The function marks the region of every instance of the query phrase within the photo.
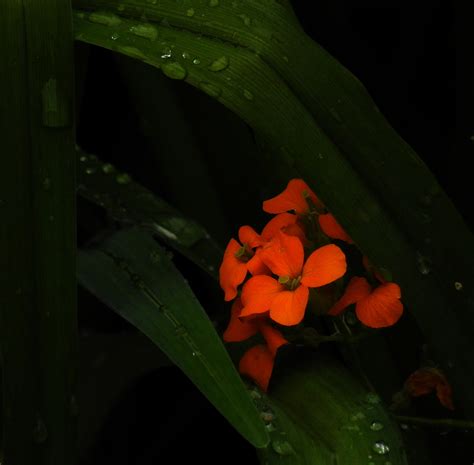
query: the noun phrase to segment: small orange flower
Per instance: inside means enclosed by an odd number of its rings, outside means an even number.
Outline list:
[[[252,249],[261,244],[261,240],[257,233],[249,226],[244,226],[239,229],[239,239],[242,244],[232,238],[227,245],[219,272],[219,279],[220,285],[226,294],[224,298],[227,302],[233,299],[237,296],[237,287],[244,281],[248,271],[254,275],[267,272],[267,269],[257,254]]]
[[[272,319],[280,324],[288,326],[298,324],[303,318],[309,295],[309,288],[323,286],[332,282],[343,276],[346,270],[345,256],[339,247],[331,244],[319,248],[312,253],[304,264],[304,252],[301,240],[294,236],[290,236],[280,231],[274,239],[262,249],[260,255],[262,260],[272,273],[278,276],[278,280],[270,276],[265,275],[255,276],[245,283],[242,292],[242,300],[244,307],[240,316],[247,316],[262,313],[269,311]]]
[[[452,389],[443,373],[437,368],[426,367],[418,370],[411,374],[405,383],[404,386],[405,391],[412,396],[415,397],[428,394],[435,390],[440,403],[445,407],[451,410],[454,410],[454,406],[452,400]]]
[[[306,215],[310,213],[315,209],[318,211],[325,211],[324,205],[304,181],[300,179],[293,179],[288,184],[285,190],[275,197],[263,202],[263,210],[269,213],[281,213],[290,211],[294,211],[299,215]],[[318,219],[321,229],[328,237],[345,241],[349,243],[354,243],[350,237],[339,224],[331,213],[323,213],[318,215]]]
[[[356,276],[351,279],[343,295],[327,313],[331,315],[338,315],[351,304],[356,304],[356,314],[359,320],[365,325],[372,328],[380,328],[390,326],[397,322],[403,312],[403,305],[400,300],[401,296],[400,288],[397,284],[390,282],[384,283],[373,289],[365,278]]]
[[[246,351],[242,357],[239,364],[239,372],[251,378],[262,390],[266,391],[272,374],[275,359],[278,349],[283,345],[288,344],[288,342],[278,330],[274,328],[268,323],[268,319],[263,316],[250,319],[240,319],[242,307],[241,299],[236,299],[232,307],[230,322],[223,336],[224,341],[229,342],[237,342],[245,340],[259,332],[263,335],[266,344],[260,344],[253,347]]]

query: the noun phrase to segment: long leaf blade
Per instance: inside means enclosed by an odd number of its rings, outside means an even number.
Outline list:
[[[246,391],[244,385],[236,371],[214,328],[193,293],[164,250],[146,233],[140,230],[134,229],[120,232],[110,238],[98,249],[79,252],[78,275],[81,283],[155,342],[185,373],[216,407],[245,438],[257,448],[264,447],[268,442],[268,435],[261,420]]]

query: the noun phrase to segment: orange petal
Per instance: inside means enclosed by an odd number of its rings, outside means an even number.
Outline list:
[[[365,278],[355,276],[351,279],[346,288],[344,293],[341,297],[333,306],[328,312],[328,314],[333,315],[338,315],[346,308],[350,305],[353,304],[366,297],[371,294],[371,287]]]
[[[345,255],[339,247],[333,244],[329,244],[319,248],[312,253],[308,258],[303,268],[302,278],[301,283],[309,287],[319,287],[330,283],[342,277],[346,271],[346,262]]]
[[[328,213],[326,214],[321,214],[318,218],[320,226],[323,232],[329,237],[333,239],[338,239],[346,242],[352,245],[353,241],[336,220],[332,214]]]
[[[306,214],[309,210],[309,206],[306,200],[306,196],[310,198],[313,203],[319,207],[322,207],[322,204],[316,196],[304,181],[300,179],[293,179],[288,184],[285,190],[280,194],[273,198],[263,202],[263,210],[266,212],[276,214],[286,212],[293,210],[299,214]]]
[[[290,225],[295,224],[298,218],[297,216],[289,213],[281,213],[271,219],[263,229],[261,235],[265,241],[269,241],[275,237],[279,231],[286,227]]]
[[[292,278],[296,278],[301,274],[304,258],[304,250],[300,239],[296,237],[288,235],[280,231],[266,246],[263,247],[260,255],[263,261],[273,273],[279,276],[288,276]]]
[[[252,227],[248,226],[241,226],[239,230],[238,234],[240,242],[243,244],[247,244],[250,248],[254,248],[258,246],[263,245],[263,241],[261,237]]]
[[[253,380],[263,391],[267,391],[274,364],[274,358],[267,346],[263,345],[257,345],[245,352],[239,363],[239,372],[243,375],[247,376]]]
[[[287,235],[298,237],[301,241],[304,246],[306,246],[307,242],[308,242],[306,236],[303,226],[298,223],[297,223],[286,226],[283,230]]]
[[[237,294],[237,288],[244,280],[247,273],[247,264],[235,257],[236,252],[241,248],[240,244],[234,239],[231,239],[228,244],[225,251],[222,263],[219,270],[219,282],[221,287],[225,293],[224,299],[227,301],[234,299]]]
[[[231,310],[231,316],[229,324],[223,335],[223,340],[226,342],[237,342],[245,340],[252,336],[258,332],[258,320],[254,319],[250,320],[242,320],[239,318],[241,313],[242,307],[241,299],[236,299],[233,304]]]
[[[356,315],[363,324],[369,327],[376,328],[388,327],[396,323],[403,313],[403,305],[400,300],[401,295],[400,288],[396,283],[384,283],[379,286],[368,296],[360,300],[356,305]]]
[[[277,351],[281,346],[289,343],[283,336],[281,332],[266,322],[261,322],[259,326],[259,330],[263,336],[272,355],[275,356]]]
[[[270,309],[270,318],[282,325],[289,326],[295,325],[301,322],[304,316],[309,294],[309,290],[305,285],[301,285],[293,291],[287,290],[280,292],[273,300]]]
[[[247,268],[249,272],[253,275],[260,275],[262,274],[271,275],[271,271],[269,269],[262,260],[260,254],[262,249],[257,249],[254,256],[247,262]]]
[[[448,382],[447,381],[443,383],[439,383],[436,387],[436,393],[439,400],[442,405],[451,410],[454,410],[454,407],[452,399],[452,389]]]
[[[441,371],[435,368],[421,368],[411,374],[405,383],[404,388],[410,395],[415,397],[427,394],[436,389],[436,393],[439,400],[442,405],[453,411],[454,407],[452,400],[452,389],[444,375]]]
[[[265,312],[269,310],[272,302],[276,295],[285,288],[273,278],[265,275],[259,275],[253,277],[247,281],[243,287],[242,294],[242,303],[244,307],[241,313],[241,317]]]

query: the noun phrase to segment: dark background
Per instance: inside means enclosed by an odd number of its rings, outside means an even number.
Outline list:
[[[442,1],[412,2],[405,6],[390,2],[366,2],[293,0],[294,8],[308,34],[334,56],[364,83],[380,109],[400,135],[412,146],[431,169],[470,225],[474,219],[470,203],[472,176],[469,166],[474,145],[473,109],[474,105],[471,27],[469,23],[472,12]],[[92,451],[83,461],[89,465],[106,463],[146,465],[167,462],[163,457],[170,455],[176,464],[194,455],[209,464],[226,462],[256,464],[255,453],[216,412],[184,376],[176,368],[166,368],[141,378],[121,399],[102,430]],[[120,121],[133,128],[133,110],[121,80],[107,78],[115,64],[110,53],[102,50],[92,50],[78,125],[78,141],[81,146],[106,158]],[[463,448],[466,436],[450,434],[433,435],[433,457],[438,456],[439,465],[461,465],[473,462]],[[101,329],[122,330],[127,327],[89,296],[82,295],[81,301],[101,309],[101,316],[94,321],[85,318],[82,324]],[[146,142],[121,140],[112,146],[116,163],[121,163],[132,144],[146,152]],[[99,98],[108,112],[96,108]],[[218,438],[222,452],[213,447]],[[117,99],[120,94],[126,101]]]

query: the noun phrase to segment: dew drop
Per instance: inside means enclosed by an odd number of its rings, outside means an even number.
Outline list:
[[[131,180],[130,176],[126,173],[121,173],[116,176],[116,182],[119,184],[125,185],[130,183],[131,181]]]
[[[122,21],[118,16],[112,13],[106,12],[93,12],[88,16],[89,21],[100,24],[108,26],[113,27],[120,25]]]
[[[86,162],[88,160],[87,156],[84,155],[82,156],[78,159],[82,162]]]
[[[390,449],[388,445],[383,441],[377,441],[373,444],[372,449],[375,453],[376,453],[380,455],[385,455],[389,453],[390,451]]]
[[[115,32],[115,34],[114,32],[111,36],[111,40],[115,40],[113,41],[117,40],[120,37],[119,34]]]
[[[221,88],[211,83],[207,82],[200,82],[199,85],[200,89],[204,91],[207,94],[212,97],[217,98],[221,95]]]
[[[106,174],[110,174],[115,172],[115,168],[112,164],[108,163],[102,166],[102,171]]]
[[[34,441],[38,444],[44,443],[46,440],[48,436],[48,432],[45,424],[43,420],[39,417],[38,417],[33,431],[33,435]]]
[[[190,59],[191,57],[189,53],[185,51],[182,54],[182,58],[185,59]]]
[[[419,252],[417,252],[416,257],[417,266],[419,271],[422,275],[428,275],[431,271],[430,260]]]
[[[384,425],[380,422],[377,421],[373,421],[370,426],[370,429],[373,431],[379,431],[383,429],[384,427]]]
[[[196,58],[191,62],[195,65],[199,65],[201,63],[200,59]]]
[[[171,48],[167,47],[162,50],[161,58],[166,59],[166,58],[170,58],[172,56],[172,52]]]
[[[244,97],[251,102],[254,98],[253,94],[249,91],[245,89],[243,92]]]
[[[195,13],[195,10],[192,8],[188,9],[186,12],[186,16],[191,17],[193,17]]]
[[[461,282],[456,282],[455,281],[454,286],[457,291],[461,291],[463,288],[463,286]]]
[[[158,36],[158,31],[155,27],[150,24],[137,24],[139,25],[135,25],[130,28],[130,32],[137,36],[148,39],[152,41],[156,40]]]
[[[250,26],[251,24],[251,18],[244,14],[239,15],[239,16],[245,25],[246,26]]]
[[[186,70],[180,63],[176,62],[171,62],[167,63],[164,63],[161,67],[163,74],[172,79],[179,80],[181,80],[185,78],[187,74]]]
[[[287,441],[274,440],[273,442],[272,440],[272,447],[274,451],[280,455],[290,455],[294,454],[294,452],[293,448],[289,442]]]
[[[87,174],[94,174],[96,171],[96,169],[92,167],[88,167],[88,169],[87,167],[85,171],[86,173]]]
[[[169,239],[174,240],[178,240],[178,236],[171,231],[156,223],[154,223],[154,227],[158,233],[164,236]]]
[[[273,432],[276,431],[276,428],[273,423],[268,423],[265,425],[265,429],[269,432]]]
[[[229,59],[228,57],[224,55],[212,62],[210,66],[209,65],[209,70],[216,72],[221,71],[225,69],[229,66]]]

